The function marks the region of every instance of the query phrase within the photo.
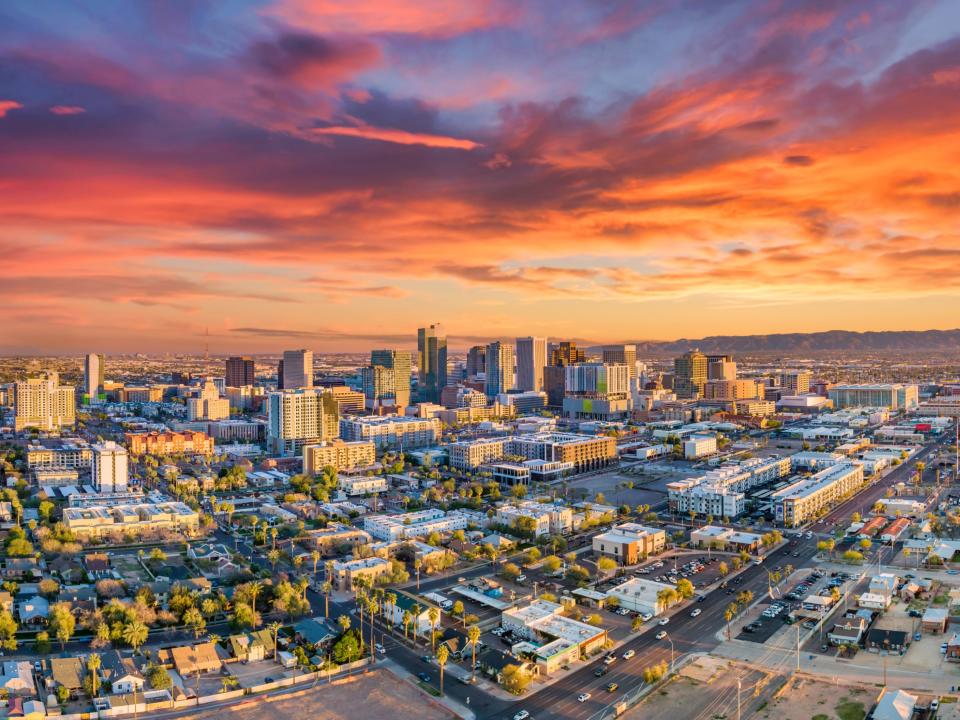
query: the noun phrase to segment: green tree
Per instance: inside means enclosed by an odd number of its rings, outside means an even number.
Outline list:
[[[507,664],[501,672],[503,688],[513,694],[518,695],[522,694],[529,684],[531,679],[529,674],[519,666],[514,664]]]
[[[122,639],[136,652],[146,641],[149,635],[149,629],[144,623],[137,619],[133,619],[124,626],[122,632]]]
[[[54,635],[61,644],[61,649],[65,649],[65,644],[70,640],[74,633],[75,627],[75,618],[68,603],[57,603],[50,607],[48,618],[49,626]]]
[[[515,581],[517,577],[521,574],[521,569],[515,563],[507,562],[501,568],[501,574],[504,579],[511,581]]]
[[[50,652],[51,646],[48,632],[44,631],[41,631],[37,633],[35,640],[36,642],[36,650],[41,654],[46,654]]]
[[[361,659],[365,653],[365,647],[359,630],[355,628],[346,629],[334,642],[331,651],[331,656],[334,662],[340,665],[351,663]]]
[[[8,651],[13,651],[17,649],[17,644],[16,633],[18,629],[17,622],[9,611],[3,610],[0,614],[0,647]]]
[[[194,607],[191,607],[185,611],[182,618],[183,624],[193,630],[196,638],[199,638],[206,627],[206,622],[201,611]]]

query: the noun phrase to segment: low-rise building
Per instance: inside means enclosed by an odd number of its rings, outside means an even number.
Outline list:
[[[372,515],[364,518],[364,530],[374,537],[383,540],[396,540],[405,538],[422,537],[434,532],[443,533],[453,532],[457,530],[466,530],[468,522],[464,515],[454,512],[447,513],[438,509],[427,509],[421,511],[395,515]]]
[[[634,565],[651,555],[662,552],[666,543],[666,534],[664,530],[645,526],[635,523],[623,523],[593,537],[592,542],[592,548],[595,555],[613,557],[620,565]]]
[[[460,471],[471,470],[487,464],[497,462],[503,459],[510,439],[505,437],[497,438],[483,438],[453,443],[448,446],[449,460],[450,466]]]
[[[758,534],[738,531],[729,528],[707,525],[691,531],[690,539],[691,545],[703,548],[742,550],[749,552],[755,552],[762,543],[762,536]]]
[[[675,590],[676,586],[639,578],[634,578],[607,591],[608,597],[616,597],[621,607],[643,614],[648,613],[654,615],[659,615],[663,609],[663,604],[658,594],[663,591],[669,589]]]
[[[683,442],[684,457],[687,459],[696,459],[717,453],[717,438],[713,435],[694,434]]]
[[[337,554],[343,554],[360,545],[368,544],[372,542],[370,534],[358,528],[338,523],[330,523],[324,528],[305,531],[305,539],[308,545],[325,556],[329,556]]]
[[[858,463],[842,462],[818,472],[812,476],[798,481],[776,492],[772,496],[777,521],[787,527],[794,527],[815,518],[822,512],[840,501],[862,485],[864,481],[863,466]]]
[[[602,650],[607,640],[607,630],[566,617],[562,613],[564,609],[562,605],[540,599],[533,601],[525,606],[507,609],[501,613],[501,626],[519,637],[524,638],[534,643],[529,649],[536,658],[537,665],[542,673],[548,674],[563,666]]]
[[[303,473],[309,476],[319,475],[325,467],[329,466],[339,471],[351,470],[360,467],[373,466],[376,462],[376,447],[374,443],[368,440],[363,440],[348,442],[340,440],[335,440],[326,443],[306,445],[303,449]]]
[[[187,455],[196,454],[209,455],[214,452],[214,440],[203,432],[195,431],[186,431],[182,432],[165,432],[131,433],[126,434],[125,438],[129,451],[133,455],[149,454],[154,455],[174,455],[183,454]]]
[[[67,528],[79,536],[97,538],[117,533],[139,534],[146,531],[169,530],[191,535],[199,528],[199,514],[183,502],[165,502],[153,504],[148,503],[131,505],[78,507],[71,507],[63,509],[63,521]]]
[[[386,479],[382,477],[376,476],[369,477],[365,476],[338,476],[338,486],[341,491],[348,496],[360,496],[386,492],[388,488]]]
[[[572,510],[567,507],[527,501],[514,506],[506,504],[499,506],[496,511],[495,522],[513,528],[518,528],[522,525],[521,518],[527,518],[526,524],[532,524],[532,530],[535,537],[551,534],[565,534],[571,532],[573,514]]]
[[[420,418],[405,416],[388,415],[384,416],[358,417],[351,416],[340,419],[340,434],[345,441],[363,441],[372,442],[378,448],[394,448],[401,449],[425,447],[435,445],[441,434],[441,424],[438,418]]]
[[[391,564],[388,560],[377,557],[372,557],[352,560],[334,561],[329,567],[330,573],[328,580],[338,592],[352,591],[357,578],[363,578],[372,583],[380,576],[391,571]]]

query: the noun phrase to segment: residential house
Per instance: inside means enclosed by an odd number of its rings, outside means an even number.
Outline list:
[[[87,585],[73,585],[71,586],[61,586],[60,590],[57,597],[57,602],[64,602],[69,603],[74,614],[77,614],[83,611],[94,611],[97,607],[97,594],[94,587]]]
[[[30,557],[17,557],[15,558],[7,558],[3,565],[2,574],[5,579],[22,579],[29,576],[39,575],[43,568],[36,558]]]
[[[872,652],[878,652],[882,651],[902,653],[906,648],[910,634],[906,631],[889,629],[873,628],[867,632],[866,649]]]
[[[918,697],[903,690],[884,691],[871,716],[874,720],[912,720],[917,703]]]
[[[331,641],[339,635],[339,629],[335,630],[324,618],[318,617],[313,618],[306,618],[296,623],[293,627],[296,638],[301,642],[316,645]]]
[[[233,657],[244,663],[264,660],[266,656],[266,647],[258,641],[253,639],[250,635],[232,635],[229,639],[231,649]]]
[[[28,697],[36,694],[36,688],[33,677],[33,668],[30,662],[23,661],[19,662],[13,661],[5,661],[0,666],[0,692],[4,692],[9,696],[19,696]]]
[[[946,655],[946,660],[950,662],[960,662],[960,635],[953,633],[951,637],[947,642]]]
[[[110,559],[108,553],[90,553],[85,556],[83,561],[85,569],[90,577],[95,580],[110,577],[112,576]]]
[[[123,657],[118,650],[102,653],[99,673],[104,686],[109,686],[111,694],[127,694],[142,691],[144,684],[144,677],[132,657]]]
[[[520,667],[522,671],[527,672],[531,677],[535,677],[540,673],[535,663],[522,660],[506,652],[486,652],[479,659],[481,666],[481,671],[495,680],[500,684],[503,680],[503,670],[509,665],[514,665]]]
[[[396,604],[387,608],[387,617],[394,625],[402,629],[404,614],[409,612],[412,617],[412,621],[409,627],[410,632],[419,635],[427,634],[432,626],[429,617],[429,609],[436,606],[398,590]]]
[[[864,617],[856,617],[845,618],[839,623],[835,624],[833,628],[827,634],[828,640],[831,645],[837,646],[845,644],[858,644],[866,631],[867,625]]]
[[[219,671],[221,667],[221,661],[217,653],[215,643],[207,642],[189,646],[174,647],[169,651],[173,665],[181,676],[206,672]]]
[[[34,625],[43,624],[47,622],[49,611],[49,604],[47,600],[41,596],[35,596],[20,602],[18,612],[21,624],[30,625]]]
[[[924,612],[921,621],[921,626],[924,632],[935,634],[945,633],[949,619],[949,612],[947,608],[933,607],[928,607]]]
[[[65,658],[50,658],[49,663],[49,672],[46,678],[46,683],[49,690],[54,691],[58,687],[65,687],[69,692],[71,697],[76,697],[83,688],[84,667],[80,657],[67,657]]]

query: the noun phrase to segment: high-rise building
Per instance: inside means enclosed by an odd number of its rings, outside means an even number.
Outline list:
[[[467,354],[466,367],[466,374],[468,379],[473,378],[485,372],[486,347],[482,345],[478,345],[470,348]]]
[[[812,373],[808,371],[793,370],[780,373],[780,384],[786,395],[799,395],[809,393],[812,379]]]
[[[547,394],[547,401],[549,406],[558,408],[562,406],[565,393],[565,366],[585,362],[585,355],[583,350],[577,348],[574,342],[562,342],[555,345],[551,345],[548,364],[544,371],[544,388]]]
[[[675,359],[674,364],[674,371],[673,390],[679,398],[698,398],[703,395],[704,386],[708,378],[708,358],[698,349],[694,349]]]
[[[399,350],[382,349],[371,351],[371,365],[361,371],[365,396],[371,408],[389,405],[403,407],[410,405],[410,392],[412,365],[411,352]]]
[[[284,366],[284,362],[282,358],[278,360],[277,371],[277,389],[281,391],[284,387],[283,382]]]
[[[122,493],[127,491],[128,483],[128,452],[124,447],[113,441],[107,441],[93,446],[92,469],[93,484],[99,493]]]
[[[72,426],[76,423],[75,390],[73,386],[60,385],[58,373],[48,370],[36,377],[17,382],[13,385],[14,393],[13,403],[15,414],[14,426],[16,431],[32,427],[42,431],[56,431],[65,426]]]
[[[84,364],[84,383],[83,392],[87,399],[91,401],[95,401],[103,391],[105,377],[104,372],[105,359],[103,354],[91,354],[85,355]]]
[[[712,355],[707,357],[708,371],[707,370],[708,380],[719,380],[732,381],[736,380],[737,372],[737,366],[731,355]]]
[[[539,391],[544,389],[544,369],[547,364],[547,345],[546,338],[540,337],[525,337],[516,339],[517,387],[520,391]]]
[[[618,344],[604,346],[602,350],[602,360],[604,364],[623,365],[627,365],[631,378],[636,377],[637,369],[636,362],[637,356],[635,344]]]
[[[230,418],[230,403],[228,399],[221,398],[220,393],[213,381],[208,378],[204,383],[196,397],[189,398],[187,402],[188,421],[205,420],[215,421]]]
[[[305,349],[283,351],[283,389],[313,388],[313,352]]]
[[[240,387],[251,386],[255,384],[255,363],[253,359],[248,357],[234,356],[236,357],[229,357],[226,361],[225,376],[225,385],[228,387]]]
[[[565,367],[565,394],[563,405],[564,414],[573,419],[588,419],[611,420],[626,418],[630,411],[630,379],[628,366],[621,364],[583,363]]]
[[[339,434],[339,413],[337,401],[332,392],[310,389],[298,389],[271,393],[268,397],[268,440],[272,451],[288,456],[299,454],[305,444],[314,444],[336,439]]]
[[[509,392],[514,386],[514,346],[500,341],[496,341],[487,345],[486,360],[486,377],[485,392],[490,397],[494,397],[500,393]]]
[[[418,329],[418,366],[420,399],[427,402],[438,403],[440,398],[440,392],[447,384],[447,339],[441,324],[435,324],[428,327]]]

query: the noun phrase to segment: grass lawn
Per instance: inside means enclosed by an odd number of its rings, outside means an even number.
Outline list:
[[[866,711],[863,703],[850,700],[846,698],[842,698],[839,704],[835,707],[835,711],[840,720],[863,720],[866,716]]]

